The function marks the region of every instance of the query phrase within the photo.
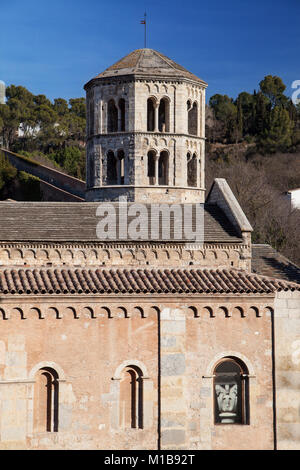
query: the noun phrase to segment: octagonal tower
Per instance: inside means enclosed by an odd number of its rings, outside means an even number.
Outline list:
[[[205,120],[205,93],[206,83],[164,55],[151,49],[139,49],[131,53],[88,82],[85,86],[87,97],[87,178],[86,201],[115,201],[121,196],[127,196],[128,201],[177,203],[192,202],[204,202]]]

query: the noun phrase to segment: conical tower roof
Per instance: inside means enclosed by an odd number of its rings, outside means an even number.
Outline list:
[[[98,75],[88,83],[98,79],[103,79],[111,77],[115,77],[131,75],[142,78],[154,77],[172,79],[185,79],[200,83],[206,86],[207,84],[202,80],[166,56],[159,52],[152,49],[145,48],[143,49],[137,49],[124,57]]]

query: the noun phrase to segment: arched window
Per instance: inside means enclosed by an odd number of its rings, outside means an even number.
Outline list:
[[[125,174],[125,155],[123,150],[119,150],[117,156],[118,154],[118,184],[122,185],[124,184]]]
[[[155,130],[155,109],[154,100],[153,98],[149,98],[147,101],[147,131],[149,131],[151,132]]]
[[[195,135],[197,135],[198,123],[198,106],[196,102],[194,102],[192,106],[191,101],[187,101],[188,121],[188,134]]]
[[[164,151],[162,151],[159,158],[158,165],[158,167],[159,185],[168,185],[169,183],[168,179],[169,167],[169,157],[168,152]]]
[[[58,374],[54,369],[47,367],[39,369],[36,375],[36,379],[34,389],[34,432],[58,432],[58,417],[59,395]]]
[[[120,124],[119,129],[121,132],[125,132],[125,100],[122,98],[120,98],[118,105],[119,103],[120,117]]]
[[[149,185],[154,185],[155,183],[155,163],[156,155],[154,151],[149,151],[147,157],[147,175],[149,179]]]
[[[169,103],[168,99],[164,98],[163,97],[160,101],[159,109],[158,114],[158,119],[159,131],[162,132],[169,132]]]
[[[219,362],[215,368],[214,375],[215,418],[215,424],[249,424],[249,389],[248,370],[245,364],[237,358],[226,357]]]
[[[187,155],[187,185],[192,187],[196,187],[197,185],[197,159],[196,154],[191,155],[189,152]]]
[[[117,184],[117,161],[113,152],[112,151],[108,151],[107,156],[107,184],[109,185],[113,185]]]
[[[117,108],[113,99],[112,99],[108,101],[107,112],[107,132],[117,132],[118,130],[118,112]]]
[[[127,366],[123,371],[121,375],[120,388],[120,425],[124,428],[132,428],[143,429],[143,375],[141,370],[136,366]]]

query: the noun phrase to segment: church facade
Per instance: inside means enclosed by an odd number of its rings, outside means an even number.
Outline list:
[[[266,276],[252,271],[251,226],[225,180],[217,178],[205,197],[205,83],[167,57],[148,48],[133,52],[87,83],[87,179],[86,202],[66,203],[0,202],[0,449],[192,449],[300,449],[300,284],[286,279]],[[190,240],[187,235],[195,232],[197,217],[184,218],[187,205],[201,207],[202,240]],[[108,235],[100,231],[104,215],[112,230]],[[131,226],[130,237],[120,220],[126,208],[126,227]],[[153,205],[158,212],[152,217]]]

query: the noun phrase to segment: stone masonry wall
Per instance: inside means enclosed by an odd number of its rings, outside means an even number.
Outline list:
[[[113,296],[104,298],[84,295],[80,296],[27,297],[15,296],[2,298],[0,312],[1,331],[0,352],[0,449],[157,449],[159,445],[164,449],[273,449],[271,328],[270,317],[264,313],[274,305],[272,297],[254,298],[226,296],[188,297],[181,295],[176,299],[147,297]],[[213,419],[213,396],[212,377],[214,368],[219,358],[233,356],[245,362],[250,372],[250,425],[215,425]],[[34,385],[37,372],[41,367],[50,367],[56,370],[59,378],[59,421],[58,432],[36,432],[33,425],[33,412],[35,405]],[[140,368],[143,379],[143,429],[125,427],[121,417],[120,389],[122,377],[121,370],[130,365]]]
[[[190,202],[204,202],[205,178],[204,174],[205,124],[205,87],[183,81],[146,80],[120,79],[105,79],[87,91],[87,127],[88,131],[87,152],[87,201],[97,200],[102,201],[117,199],[121,195],[125,195],[133,200],[141,201],[150,197],[153,201]],[[166,186],[170,188],[169,192],[164,188],[151,186],[147,173],[147,155],[150,150],[155,151],[158,156],[164,150],[168,155],[168,180]],[[158,104],[163,97],[169,104],[169,132],[147,132],[147,101],[151,96]],[[124,186],[133,186],[137,188],[134,192],[128,187],[127,192],[123,186],[111,186],[106,190],[101,188],[107,186],[107,153],[110,149],[116,155],[119,150],[124,150],[125,156],[125,163]],[[107,125],[107,110],[108,102],[113,99],[117,108],[120,98],[125,99],[125,131],[108,132]],[[187,152],[196,155],[197,172],[196,181],[196,188],[187,188]],[[187,102],[197,105],[197,135],[193,136],[188,134],[188,117]]]
[[[300,450],[300,343],[300,292],[279,292],[276,296],[274,307],[275,352],[276,378],[276,404],[277,426],[277,446],[279,450]]]
[[[0,246],[0,265],[11,265],[22,266],[31,265],[38,266],[45,265],[50,266],[73,265],[90,266],[96,265],[111,266],[164,266],[169,267],[171,262],[173,267],[182,267],[194,264],[200,267],[219,268],[226,267],[250,270],[249,263],[251,259],[248,245],[232,244],[205,244],[199,247],[195,246],[191,249],[186,248],[184,244],[174,243],[163,244],[157,243],[125,244],[117,243],[58,243],[8,243],[2,242]]]

